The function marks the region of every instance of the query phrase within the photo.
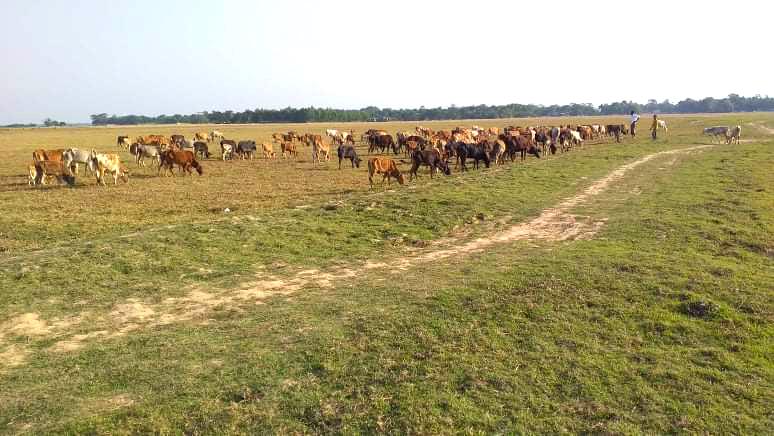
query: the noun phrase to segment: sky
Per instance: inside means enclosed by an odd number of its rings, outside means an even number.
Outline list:
[[[68,122],[89,122],[89,114],[188,114],[204,111],[317,106],[354,109],[369,106],[400,108],[520,103],[553,104],[656,100],[750,95],[774,95],[771,54],[771,20],[774,4],[760,0],[713,1],[527,0],[519,1],[313,0],[143,0],[121,1],[87,0],[0,0],[0,60],[0,124],[41,121],[47,117]]]

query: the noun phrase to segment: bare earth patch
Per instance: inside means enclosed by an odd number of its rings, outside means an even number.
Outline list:
[[[132,299],[115,306],[108,316],[98,323],[100,330],[78,334],[67,334],[68,328],[78,324],[86,316],[85,312],[76,317],[48,322],[33,313],[24,314],[0,324],[0,346],[6,336],[47,337],[68,336],[51,346],[50,352],[67,352],[77,350],[92,341],[120,337],[133,331],[187,321],[202,317],[219,307],[233,308],[246,304],[263,304],[266,299],[276,296],[287,296],[307,287],[330,288],[342,281],[355,278],[360,270],[386,270],[399,273],[415,266],[481,251],[493,246],[522,240],[565,241],[591,238],[604,226],[605,220],[590,221],[569,212],[573,209],[587,203],[633,169],[658,157],[696,152],[715,145],[702,145],[692,147],[655,153],[620,167],[595,182],[578,194],[561,202],[554,207],[544,210],[534,219],[513,226],[504,231],[456,246],[450,238],[423,249],[413,250],[410,255],[401,258],[378,261],[368,261],[359,268],[331,268],[324,272],[314,269],[300,271],[290,278],[273,277],[261,272],[256,275],[256,280],[242,284],[237,290],[217,291],[192,289],[183,297],[170,297],[158,303],[144,302]],[[0,368],[22,365],[30,351],[23,345],[12,345],[0,354]],[[667,165],[674,165],[676,157]]]

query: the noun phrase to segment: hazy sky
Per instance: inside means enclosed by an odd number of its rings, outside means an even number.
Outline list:
[[[72,122],[87,121],[92,113],[151,115],[294,106],[357,108],[368,106],[405,107],[519,103],[602,103],[610,101],[723,97],[730,93],[774,95],[771,18],[774,7],[764,0],[709,1],[554,1],[477,1],[259,0],[207,1],[183,0],[0,0],[0,60],[0,123],[39,122],[46,117]]]

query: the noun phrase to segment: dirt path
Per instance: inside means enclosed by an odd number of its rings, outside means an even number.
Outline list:
[[[274,277],[260,271],[256,275],[256,280],[246,283],[234,290],[219,291],[192,289],[183,297],[171,297],[158,303],[145,302],[132,299],[116,305],[110,313],[98,314],[84,312],[72,317],[43,320],[37,313],[26,313],[0,323],[0,373],[5,368],[22,365],[32,353],[26,345],[6,343],[6,338],[19,337],[35,340],[58,338],[58,342],[49,348],[48,352],[67,352],[76,350],[94,341],[120,337],[137,330],[197,319],[208,322],[206,316],[218,307],[239,307],[245,304],[262,304],[270,297],[288,295],[307,287],[331,288],[357,276],[358,271],[376,269],[398,273],[416,266],[481,251],[492,246],[522,240],[564,241],[590,238],[604,225],[604,221],[589,222],[571,213],[572,209],[586,204],[632,170],[656,158],[700,151],[715,145],[702,145],[661,152],[652,154],[618,168],[577,194],[542,212],[535,219],[515,225],[504,231],[458,245],[446,240],[407,256],[387,261],[369,261],[357,268],[332,268],[327,271],[310,270],[302,271],[289,278]],[[74,334],[79,325],[82,332],[86,326],[95,330]]]
[[[758,123],[748,123],[748,125],[752,126],[761,130],[768,135],[770,135],[774,136],[774,129],[768,127],[762,124]]]

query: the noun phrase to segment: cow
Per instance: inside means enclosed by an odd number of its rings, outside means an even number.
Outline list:
[[[163,167],[166,173],[168,172],[174,175],[172,170],[174,165],[178,165],[180,171],[183,175],[192,174],[191,168],[196,170],[199,175],[203,175],[203,168],[196,160],[194,155],[191,151],[185,150],[166,150],[161,156],[161,163],[159,167],[159,173]]]
[[[76,176],[79,172],[78,164],[84,164],[88,172],[93,172],[97,169],[93,165],[92,152],[75,148],[71,148],[66,150],[65,150],[62,156],[64,165],[72,170]]]
[[[500,135],[499,139],[506,144],[506,154],[508,155],[512,162],[515,161],[515,155],[520,154],[522,161],[526,159],[526,154],[531,154],[540,159],[540,152],[532,140],[530,136],[520,135],[516,136]]]
[[[194,141],[186,139],[183,139],[182,141],[177,144],[177,146],[181,149],[186,149],[193,150],[193,145]]]
[[[389,187],[391,178],[395,178],[402,186],[405,182],[405,179],[403,175],[397,167],[396,163],[391,158],[377,157],[369,158],[368,164],[369,176],[369,183],[372,188],[373,186],[373,174],[383,174],[382,185],[386,179]]]
[[[545,154],[548,146],[551,141],[548,130],[544,128],[542,128],[536,132],[534,140],[536,144],[540,146],[542,153]]]
[[[174,134],[170,136],[170,144],[172,144],[177,145],[182,147],[183,141],[185,141],[185,137],[182,135],[176,134]]]
[[[273,145],[270,143],[265,142],[261,144],[262,148],[263,157],[266,158],[276,158],[276,154],[273,149]]]
[[[741,126],[738,125],[733,127],[727,132],[726,137],[726,143],[729,144],[736,142],[736,144],[739,144],[740,140],[741,132]]]
[[[208,150],[208,145],[206,141],[196,141],[193,145],[194,152],[195,156],[200,155],[202,159],[211,157],[210,156],[210,154]]]
[[[134,155],[137,165],[144,167],[145,165],[143,160],[147,157],[151,158],[158,164],[160,164],[160,155],[161,151],[159,146],[153,145],[143,145],[135,143],[130,146],[130,153]]]
[[[222,155],[222,160],[233,159],[233,154],[236,150],[236,142],[233,140],[222,139],[220,142]]]
[[[584,139],[581,133],[576,130],[571,130],[570,132],[572,144],[582,146],[584,141]]]
[[[97,183],[105,186],[106,184],[104,178],[106,173],[112,174],[114,179],[114,185],[117,185],[119,177],[126,183],[128,183],[129,172],[121,163],[119,155],[113,154],[108,154],[98,153],[94,150],[91,151],[92,160],[92,164],[96,169],[95,173],[96,175]]]
[[[33,161],[48,161],[63,162],[63,157],[64,149],[58,149],[48,150],[38,149],[33,152]]]
[[[297,157],[297,151],[296,144],[291,142],[282,142],[280,145],[283,159],[287,158],[288,157]]]
[[[335,129],[326,129],[326,135],[331,138],[340,138],[339,131]]]
[[[116,145],[119,148],[127,149],[130,145],[129,136],[122,135],[117,137]]]
[[[397,147],[393,138],[393,137],[388,134],[386,135],[382,135],[374,136],[370,137],[369,154],[376,150],[378,147],[383,154],[386,150],[393,149],[393,151],[397,150]]]
[[[257,150],[257,146],[255,140],[244,140],[238,142],[236,149],[236,153],[240,155],[244,159],[250,158],[250,160],[254,159]]]
[[[668,127],[666,121],[664,120],[659,119],[658,121],[657,119],[657,128],[660,128],[664,130],[665,134],[668,134]]]
[[[491,143],[490,161],[495,163],[496,165],[500,165],[504,163],[504,157],[506,150],[506,145],[504,141],[497,139]]]
[[[28,166],[28,176],[29,174],[28,185],[30,186],[34,186],[38,183],[38,179],[37,170],[35,164],[35,162],[31,162]]]
[[[605,126],[606,130],[609,135],[613,135],[615,138],[617,143],[620,143],[621,135],[625,136],[628,132],[626,128],[622,123],[617,125],[609,125]]]
[[[703,133],[705,135],[712,136],[713,142],[716,138],[720,143],[720,138],[721,136],[725,138],[728,137],[729,127],[725,126],[716,126],[712,127],[704,128]]]
[[[337,150],[337,153],[339,161],[339,171],[341,168],[341,164],[344,159],[349,159],[351,162],[352,168],[359,167],[361,160],[358,155],[355,149],[352,145],[340,145]]]
[[[313,163],[319,163],[322,157],[326,162],[330,159],[330,144],[326,144],[322,139],[314,139],[312,146],[312,159]]]
[[[474,166],[477,170],[479,167],[479,162],[483,160],[487,169],[490,165],[491,161],[489,151],[486,144],[481,144],[475,143],[467,144],[463,142],[454,142],[446,147],[456,156],[457,160],[456,165],[460,167],[463,172],[467,170],[466,162],[469,157],[475,160]]]
[[[436,148],[432,148],[428,149],[415,151],[412,156],[412,166],[410,170],[410,182],[414,177],[418,177],[418,168],[422,165],[429,166],[431,179],[437,170],[439,170],[446,175],[450,175],[451,171],[446,161],[442,159],[441,153]]]
[[[208,139],[211,143],[217,139],[223,140],[224,136],[222,132],[216,130],[212,130],[208,135]]]
[[[56,178],[61,184],[63,182],[72,187],[75,183],[75,176],[70,171],[68,167],[61,161],[39,160],[34,163],[36,175],[36,180],[34,184],[45,184],[45,179],[48,177]]]
[[[204,142],[209,142],[210,140],[210,135],[206,132],[198,132],[193,135],[194,141],[195,142],[199,141]]]
[[[141,136],[136,139],[135,142],[141,145],[154,145],[159,147],[163,149],[170,145],[170,139],[162,135],[147,135],[145,136]]]

